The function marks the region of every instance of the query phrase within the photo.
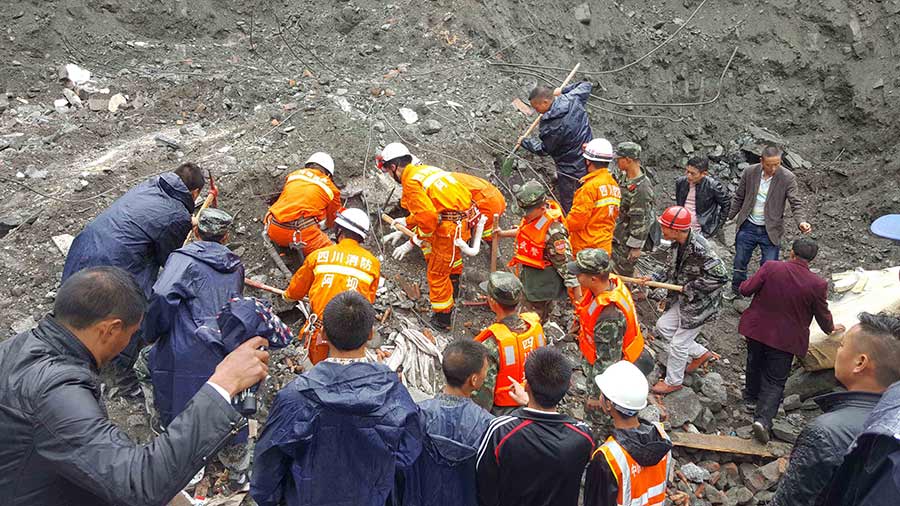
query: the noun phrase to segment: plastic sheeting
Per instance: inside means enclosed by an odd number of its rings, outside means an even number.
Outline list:
[[[393,370],[402,373],[402,382],[408,389],[415,402],[434,397],[439,391],[443,384],[441,368],[441,359],[443,350],[450,341],[441,335],[434,334],[435,342],[431,341],[426,335],[412,327],[409,321],[405,321],[404,329],[394,335],[394,343],[395,349],[384,363]]]
[[[874,314],[883,311],[900,311],[900,266],[874,271],[866,271],[860,270],[834,274],[833,278],[835,291],[845,293],[838,301],[829,301],[829,307],[835,324],[842,324],[848,329],[858,323],[857,315],[863,311]],[[810,327],[810,344],[808,354],[800,360],[801,364],[807,371],[815,371],[834,367],[835,356],[841,340],[841,334],[830,336],[823,333],[814,320]]]

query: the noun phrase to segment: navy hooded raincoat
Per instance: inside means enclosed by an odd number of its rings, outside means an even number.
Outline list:
[[[416,406],[397,374],[384,365],[371,363],[353,363],[345,365],[324,361],[286,386],[277,394],[264,429],[256,446],[250,493],[259,506],[273,506],[285,503],[290,506],[384,506],[394,488],[396,469],[410,467],[422,450],[422,434]]]
[[[204,339],[197,332],[198,328],[214,320],[220,309],[231,299],[242,295],[244,268],[239,257],[222,244],[204,241],[197,241],[177,250],[169,257],[161,276],[154,286],[147,313],[143,321],[143,336],[150,342],[158,340],[150,351],[149,364],[154,390],[155,401],[162,422],[165,426],[180,413],[212,374],[219,363],[230,350],[226,350],[218,343]]]
[[[560,96],[556,97],[550,109],[542,116],[539,127],[539,139],[530,138],[523,140],[522,147],[538,155],[551,156],[557,165],[558,170],[576,179],[583,177],[588,172],[582,154],[583,144],[588,143],[593,137],[586,109],[586,105],[593,87],[588,81],[567,85]]]
[[[136,281],[148,298],[159,271],[171,252],[180,247],[191,228],[191,216],[194,210],[194,200],[186,186],[179,176],[170,172],[151,178],[126,193],[88,224],[74,240],[67,256],[62,276],[62,283],[74,273],[89,267],[106,266],[120,267],[134,276]]]

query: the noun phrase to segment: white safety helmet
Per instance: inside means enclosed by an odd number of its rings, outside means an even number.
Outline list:
[[[626,410],[635,412],[639,411],[647,406],[647,399],[649,392],[649,385],[645,376],[633,363],[623,360],[610,365],[604,372],[594,379],[604,397],[617,406]]]
[[[332,176],[334,175],[334,162],[331,156],[324,152],[316,152],[311,155],[305,164],[315,163],[322,167]]]
[[[604,162],[609,162],[613,160],[614,156],[614,151],[610,142],[603,138],[596,138],[583,145],[583,158],[593,161]]]
[[[361,236],[365,239],[369,233],[370,227],[370,218],[366,212],[357,208],[347,208],[338,213],[335,219],[335,224],[343,228]]]
[[[378,168],[383,170],[384,163],[404,156],[412,156],[407,147],[401,143],[391,143],[384,147],[380,154],[376,155],[376,164]]]

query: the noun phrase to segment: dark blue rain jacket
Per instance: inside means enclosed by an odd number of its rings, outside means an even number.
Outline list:
[[[287,385],[277,394],[264,429],[256,446],[250,493],[259,506],[273,506],[285,503],[290,506],[384,506],[394,487],[396,469],[411,466],[422,450],[422,433],[416,405],[394,371],[383,365],[371,363],[355,363],[344,365],[323,361]]]
[[[492,415],[469,399],[441,394],[437,398],[424,401],[419,405],[425,438],[423,451],[411,469],[405,473],[403,497],[401,503],[405,506],[441,506],[446,505],[477,506],[475,462],[477,451],[487,427],[493,419]]]
[[[586,167],[582,154],[583,144],[588,143],[593,137],[586,109],[586,105],[592,89],[591,82],[581,82],[567,85],[560,96],[556,97],[550,109],[542,116],[539,127],[539,139],[530,138],[523,140],[522,147],[538,155],[551,156],[554,160],[559,171],[576,178],[583,177],[586,173]]]
[[[242,296],[244,268],[239,257],[222,244],[204,241],[197,241],[173,252],[154,287],[147,313],[143,321],[143,336],[150,342],[157,341],[150,352],[149,364],[155,399],[161,422],[166,425],[179,414],[205,383],[228,352],[221,344],[217,333],[210,334],[198,333],[198,327],[213,322],[220,309],[232,298]]]
[[[174,173],[165,173],[145,181],[122,196],[86,226],[74,240],[67,256],[62,276],[62,283],[76,272],[86,268],[100,266],[117,266],[132,274],[148,299],[161,266],[165,265],[166,260],[170,253],[181,246],[191,228],[191,216],[194,210],[194,202],[190,192],[179,176]]]

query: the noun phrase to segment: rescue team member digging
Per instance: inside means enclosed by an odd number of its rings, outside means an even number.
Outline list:
[[[585,293],[577,308],[580,329],[578,335],[578,344],[583,356],[582,368],[586,378],[593,378],[613,364],[623,359],[635,363],[641,355],[645,345],[631,293],[623,281],[610,272],[609,255],[603,249],[585,249],[578,254],[575,261],[568,264],[568,271],[576,276]],[[599,393],[593,382],[588,382],[587,413],[592,421],[602,426],[607,420],[595,417],[600,406],[596,400]]]
[[[495,214],[499,216],[505,212],[507,204],[505,199],[499,189],[486,180],[472,175],[456,172],[451,172],[452,176],[460,183],[470,191],[473,203],[481,214],[487,218],[483,228],[482,239],[488,241],[492,240],[492,235],[494,223],[493,218]],[[470,229],[474,229],[475,223],[469,223]]]
[[[584,146],[583,157],[586,163],[588,174],[581,179],[581,186],[575,193],[572,207],[566,218],[566,224],[569,232],[573,255],[587,248],[599,248],[611,254],[613,237],[621,201],[621,191],[616,181],[609,172],[608,167],[614,156],[612,145],[605,139],[600,138],[592,140]]]
[[[641,165],[642,147],[634,142],[624,142],[617,145],[615,153],[617,165],[622,172],[625,180],[621,187],[621,202],[613,239],[613,246],[611,256],[614,272],[619,275],[633,276],[637,261],[640,256],[652,226],[653,217],[654,194],[651,181],[642,171]]]
[[[584,492],[584,506],[645,506],[662,505],[666,503],[666,484],[674,462],[671,456],[672,444],[661,424],[648,422],[638,418],[637,413],[647,406],[648,383],[643,373],[633,364],[627,361],[620,361],[610,366],[600,375],[595,377],[595,382],[600,390],[599,403],[604,413],[612,419],[615,429],[602,445],[594,451],[586,472]]]
[[[567,271],[566,264],[571,258],[571,251],[562,211],[558,203],[548,198],[546,189],[537,181],[531,180],[523,184],[516,194],[517,203],[524,213],[518,229],[503,231],[502,236],[516,236],[516,248],[515,255],[509,263],[510,268],[515,266],[519,277],[524,287],[524,297],[530,309],[539,314],[542,321],[546,321],[552,302],[562,297],[568,292],[573,304],[581,298],[581,290],[575,277]]]
[[[524,382],[524,366],[526,358],[532,351],[547,344],[538,314],[531,312],[518,314],[518,308],[523,292],[522,283],[511,273],[498,271],[491,274],[488,281],[488,305],[496,316],[495,322],[476,336],[475,340],[484,344],[488,351],[489,361],[488,372],[481,389],[476,393],[478,403],[496,415],[507,414],[520,406],[511,396],[510,389],[513,381]]]
[[[339,293],[349,290],[354,290],[360,293],[371,302],[375,300],[380,274],[380,261],[359,244],[366,240],[370,227],[370,221],[366,212],[356,208],[348,208],[338,213],[335,219],[338,243],[321,249],[306,258],[302,266],[296,271],[282,297],[287,301],[294,302],[308,295],[312,312],[316,315],[316,321],[306,323],[314,327],[306,330],[309,359],[313,364],[317,364],[328,356],[328,345],[321,331],[321,325],[323,312],[328,303]]]
[[[433,166],[412,163],[413,158],[407,147],[400,143],[391,143],[375,158],[380,169],[390,174],[402,187],[401,206],[410,213],[408,217],[397,220],[415,233],[417,237],[395,248],[392,255],[397,260],[401,260],[416,246],[422,247],[427,264],[427,278],[429,286],[429,296],[433,312],[432,323],[437,329],[450,330],[454,303],[459,287],[459,280],[463,267],[462,251],[453,243],[457,239],[468,242],[469,234],[468,222],[476,218],[478,209],[472,205],[471,192],[450,173]],[[395,232],[384,237],[384,241],[395,241],[404,237],[401,233]]]
[[[332,227],[337,212],[342,208],[340,191],[333,182],[334,162],[329,154],[322,152],[317,152],[310,156],[304,167],[289,174],[279,198],[270,208],[264,221],[269,238],[276,244],[286,248],[293,247],[300,250],[307,256],[316,250],[333,244],[321,227]]]

